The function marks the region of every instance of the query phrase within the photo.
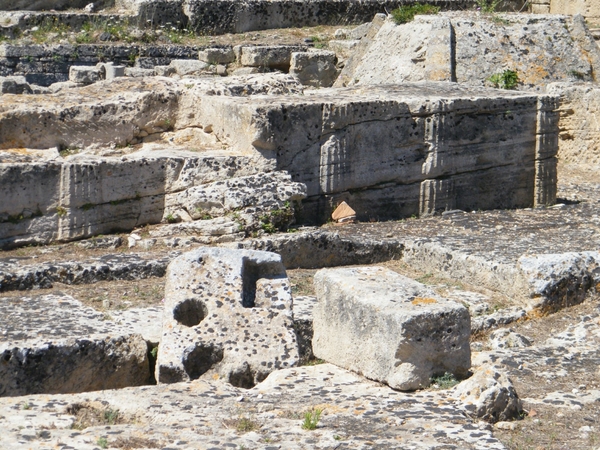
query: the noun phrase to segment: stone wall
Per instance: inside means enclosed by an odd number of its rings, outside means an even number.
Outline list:
[[[396,218],[454,209],[468,210],[524,207],[554,203],[556,192],[556,171],[557,129],[556,98],[516,92],[469,88],[452,83],[432,83],[396,86],[371,86],[367,88],[319,90],[312,95],[256,97],[252,99],[214,96],[203,99],[195,117],[196,126],[210,127],[220,140],[240,152],[257,152],[265,158],[275,160],[278,168],[289,172],[294,180],[307,184],[308,198],[304,203],[305,219],[325,222],[336,204],[344,200],[356,210],[359,220]]]
[[[74,66],[88,65],[93,66],[99,62],[110,61],[116,64],[129,66],[138,65],[143,68],[159,65],[168,65],[173,59],[198,59],[198,51],[203,47],[169,45],[165,46],[125,45],[91,45],[87,44],[75,45],[34,45],[20,46],[3,43],[0,47],[0,76],[10,76],[17,75],[24,76],[29,83],[45,86],[58,82],[68,81],[69,77],[69,67]]]
[[[548,2],[550,5],[549,12],[553,14],[567,14],[572,15],[581,14],[588,22],[597,26],[600,24],[600,0],[552,0]]]

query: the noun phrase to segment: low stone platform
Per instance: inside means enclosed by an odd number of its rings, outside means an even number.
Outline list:
[[[2,360],[0,367],[0,396],[13,396],[40,393],[61,393],[89,391],[147,384],[151,378],[148,357],[148,345],[141,335],[131,333],[105,318],[103,314],[82,305],[72,297],[55,295],[3,299],[0,303],[2,314],[0,353]]]
[[[444,210],[465,209],[517,208],[554,203],[556,190],[557,98],[526,93],[467,87],[451,83],[406,83],[397,85],[307,91],[305,96],[208,97],[202,102],[196,118],[205,128],[208,124],[219,139],[240,152],[255,152],[276,162],[278,169],[289,171],[294,180],[306,184],[308,197],[304,204],[305,217],[311,220],[326,221],[336,204],[344,200],[356,211],[359,220],[384,219],[430,214]]]

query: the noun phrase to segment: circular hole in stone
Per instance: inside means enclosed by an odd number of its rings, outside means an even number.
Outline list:
[[[182,325],[190,327],[198,325],[206,316],[209,313],[203,301],[196,299],[187,299],[177,304],[173,311],[173,316],[176,321]]]

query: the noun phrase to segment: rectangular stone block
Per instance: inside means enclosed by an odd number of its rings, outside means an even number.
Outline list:
[[[304,48],[299,46],[285,46],[242,46],[241,50],[240,62],[242,66],[260,67],[289,70],[292,52],[298,52],[304,50]]]
[[[73,82],[85,84],[90,84],[101,80],[99,69],[93,66],[71,66],[69,70],[69,80]]]
[[[440,297],[421,284],[382,267],[357,267],[337,269],[321,269],[315,276],[315,286],[318,302],[313,314],[313,349],[315,356],[342,367],[359,373],[371,379],[385,383],[396,389],[411,390],[427,387],[432,376],[449,372],[460,378],[466,376],[471,364],[469,343],[470,333],[470,317],[467,309],[462,305]]]

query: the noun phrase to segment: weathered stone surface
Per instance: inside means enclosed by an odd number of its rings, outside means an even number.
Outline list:
[[[0,196],[11,200],[0,204],[0,246],[7,247],[28,243],[75,239],[117,230],[129,230],[146,223],[159,223],[164,218],[166,197],[196,186],[213,182],[223,177],[246,176],[259,170],[261,164],[249,164],[250,158],[232,156],[221,152],[203,154],[172,150],[165,152],[158,151],[138,152],[129,156],[104,158],[87,155],[75,155],[66,160],[58,157],[55,161],[44,163],[0,163]],[[286,192],[282,186],[281,195]]]
[[[382,448],[397,448],[399,441],[403,448],[414,450],[443,449],[451,445],[467,450],[501,450],[506,449],[489,429],[464,417],[464,413],[455,406],[447,391],[397,392],[329,364],[288,369],[276,372],[249,391],[211,380],[198,380],[191,383],[139,387],[82,394],[33,396],[0,399],[0,414],[5,417],[6,430],[0,436],[0,447],[18,450],[31,448],[33,442],[38,450],[51,450],[56,441],[81,450],[97,449],[99,436],[107,439],[109,448],[121,442],[142,443],[150,448],[168,447],[179,450],[204,449],[209,445],[215,448],[266,448],[279,446],[286,449],[333,448],[340,445],[362,450],[378,446]],[[79,430],[70,428],[75,422],[73,405],[99,411],[119,411],[121,422],[116,425],[98,425]],[[316,431],[310,432],[301,428],[302,420],[297,414],[315,407],[324,409]],[[236,425],[242,418],[259,426],[254,432],[238,432]]]
[[[207,70],[209,66],[206,62],[195,60],[174,60],[170,62],[170,66],[174,68],[177,74],[181,76],[195,75],[199,75]]]
[[[557,98],[532,94],[464,87],[452,83],[406,84],[395,86],[371,86],[366,89],[338,89],[309,91],[303,96],[259,97],[253,98],[214,96],[204,99],[196,115],[198,123],[209,125],[218,139],[241,152],[257,152],[264,157],[276,161],[278,169],[287,170],[295,181],[306,183],[308,198],[304,206],[307,219],[326,221],[337,202],[345,201],[353,206],[359,220],[385,219],[432,213],[452,209],[482,209],[532,206],[541,203],[553,204],[556,188],[554,175],[556,144],[544,137],[556,134],[556,129],[537,127],[542,117],[551,125]]]
[[[236,58],[234,51],[231,47],[226,47],[224,48],[207,48],[199,51],[198,57],[200,61],[210,64],[228,64],[234,62]]]
[[[100,81],[102,77],[101,76],[98,68],[93,66],[71,66],[69,70],[69,81],[76,82],[74,83],[89,84],[94,83]]]
[[[544,309],[553,310],[580,303],[584,300],[589,290],[600,285],[600,252],[566,252],[568,253],[537,255],[533,256],[525,255],[519,258],[518,265],[523,277],[529,285],[529,295],[538,302],[536,306]]]
[[[193,219],[211,218],[225,215],[229,213],[238,212],[242,220],[255,221],[261,216],[275,210],[282,211],[293,202],[299,202],[305,197],[306,187],[302,184],[292,182],[290,177],[287,173],[277,172],[271,172],[209,183],[205,185],[191,188],[173,195],[167,196],[165,214],[177,214],[181,208]],[[287,227],[293,219],[293,210],[291,217],[281,217],[283,223],[277,224]],[[256,214],[256,219],[249,217]]]
[[[102,314],[90,308],[85,307],[71,297],[58,295],[47,296],[0,299],[3,320],[0,326],[0,333],[3,337],[0,347],[3,362],[0,366],[0,396],[11,396],[41,393],[64,393],[119,388],[146,384],[150,376],[146,341],[138,334],[126,334],[111,322],[103,320]]]
[[[332,232],[311,228],[307,228],[294,233],[267,236],[238,243],[231,244],[232,247],[272,252],[280,254],[284,264],[288,269],[303,268],[319,268],[358,264],[371,264],[402,258],[403,244],[397,240],[391,239],[377,239],[344,237]]]
[[[383,382],[396,389],[409,390],[427,387],[432,376],[449,372],[464,378],[470,367],[470,322],[468,310],[464,306],[439,297],[423,285],[380,266],[371,268],[323,269],[314,276],[318,303],[313,312],[313,350],[315,355],[337,365],[357,372],[371,379]]]
[[[91,2],[87,0],[17,0],[0,0],[0,11],[23,10],[31,11],[48,10],[59,10],[75,8],[83,8]],[[96,7],[102,8],[112,6],[115,4],[115,0],[96,0],[95,3]]]
[[[300,80],[301,84],[315,87],[328,87],[332,86],[337,76],[337,58],[335,53],[331,51],[314,51],[310,52],[292,52],[289,72]]]
[[[291,46],[281,45],[279,46],[242,46],[239,61],[243,66],[260,67],[265,67],[287,71],[289,70],[292,53],[307,49],[300,46]]]
[[[581,14],[589,23],[596,24],[600,23],[600,2],[597,0],[580,0],[576,1],[562,0],[553,0],[551,1],[547,0],[547,10],[543,12],[554,14],[576,15]],[[542,1],[538,0],[538,3],[543,3]]]
[[[528,14],[509,14],[501,16],[501,20],[492,20],[486,16],[447,12],[432,16],[417,16],[411,23],[396,25],[390,18],[381,28],[357,65],[346,65],[335,86],[383,84],[428,80],[437,81],[455,81],[472,85],[484,85],[490,76],[508,69],[517,71],[522,88],[542,90],[549,82],[570,80],[575,72],[584,80],[595,80],[595,74],[600,68],[600,52],[581,17],[557,16],[532,16]],[[526,41],[527,51],[522,51]]]
[[[109,254],[99,257],[82,261],[68,261],[36,263],[34,260],[24,263],[22,259],[5,258],[0,260],[0,292],[15,290],[21,290],[51,288],[55,282],[66,284],[86,284],[100,281],[123,280],[134,280],[155,277],[163,277],[166,272],[166,268],[172,259],[179,255],[176,251],[170,254],[158,257],[150,257],[140,254]]]
[[[560,95],[560,104],[558,111],[560,115],[558,140],[559,154],[562,160],[572,163],[586,163],[596,165],[600,164],[600,137],[596,123],[595,118],[600,108],[600,91],[596,84],[588,83],[583,84],[563,83],[553,83],[548,85],[547,91],[554,95]]]
[[[459,397],[462,406],[471,417],[482,419],[492,423],[510,420],[518,418],[523,409],[521,402],[511,381],[501,368],[491,365],[484,365],[477,368],[472,376],[453,389],[455,395]]]
[[[31,93],[32,89],[24,77],[20,76],[11,76],[7,77],[0,77],[0,94],[16,94]]]
[[[518,333],[513,332],[509,329],[501,329],[495,331],[491,333],[489,338],[490,344],[493,349],[504,348],[526,347],[531,346],[531,341],[526,337]]]
[[[184,255],[172,262],[168,269],[165,291],[165,312],[163,322],[163,333],[157,359],[156,378],[160,384],[196,379],[202,376],[214,376],[223,378],[233,385],[248,388],[265,379],[272,370],[295,366],[299,358],[297,341],[293,328],[291,307],[292,301],[289,283],[279,256],[271,253],[208,248],[201,248]]]

